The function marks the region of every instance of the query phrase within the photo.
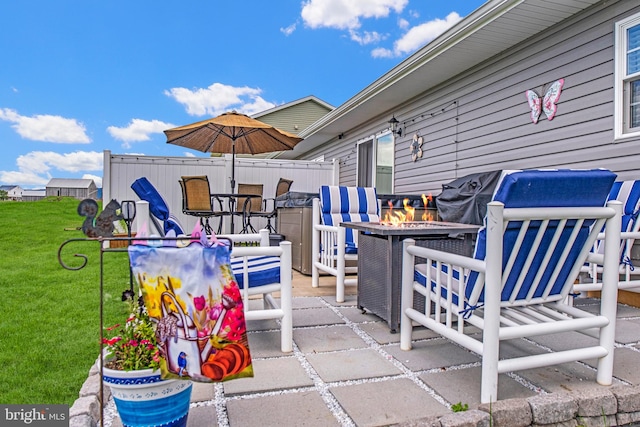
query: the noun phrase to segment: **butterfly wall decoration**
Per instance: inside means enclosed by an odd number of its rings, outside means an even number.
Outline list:
[[[556,104],[559,99],[564,83],[564,79],[559,79],[548,86],[542,98],[533,90],[527,90],[526,95],[531,112],[530,113],[531,119],[534,124],[537,123],[542,113],[544,113],[548,120],[552,120],[557,112],[557,106]]]

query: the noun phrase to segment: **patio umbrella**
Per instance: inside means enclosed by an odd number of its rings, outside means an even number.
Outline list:
[[[232,153],[232,160],[231,193],[235,191],[235,154],[255,154],[291,150],[302,138],[240,113],[234,111],[221,114],[217,117],[164,131],[167,138],[167,143],[173,144],[205,152],[220,153]]]

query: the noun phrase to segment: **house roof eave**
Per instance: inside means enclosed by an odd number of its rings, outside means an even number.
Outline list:
[[[541,0],[489,0],[455,25],[396,66],[341,105],[299,133],[303,140],[292,150],[280,153],[279,158],[297,158],[361,124],[381,115],[391,115],[394,109],[423,92],[442,84],[454,76],[522,42],[549,27],[603,0],[582,0],[567,6]],[[511,26],[506,37],[503,23],[517,18],[530,18],[525,26]],[[553,19],[535,19],[542,11],[546,11]],[[488,44],[487,39],[495,40]],[[423,88],[417,92],[416,87]]]

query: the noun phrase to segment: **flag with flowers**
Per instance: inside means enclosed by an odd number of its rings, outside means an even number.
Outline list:
[[[183,378],[202,382],[224,381],[235,378],[253,376],[253,372],[247,337],[242,297],[229,263],[231,246],[220,241],[210,242],[203,237],[180,247],[173,241],[165,241],[166,246],[151,245],[138,240],[128,248],[132,271],[140,288],[148,316],[155,325],[155,335],[160,357],[160,366],[163,378]]]

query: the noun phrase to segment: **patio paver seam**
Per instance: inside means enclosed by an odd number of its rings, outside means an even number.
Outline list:
[[[528,338],[520,338],[524,341],[535,346],[536,347],[544,350],[549,354],[553,353],[553,350],[547,346],[534,341]],[[597,372],[597,369],[589,365],[582,360],[578,360],[574,362],[589,370],[595,373]],[[612,379],[620,381],[623,385],[632,385],[628,382],[619,378],[614,375]],[[545,392],[542,394],[547,394],[552,393],[546,390],[542,389]],[[617,342],[614,342],[614,350],[616,347]]]
[[[224,387],[222,383],[215,383],[214,386],[214,397],[213,402],[215,407],[216,413],[216,418],[218,422],[218,427],[226,427],[230,425],[229,421],[224,390]]]
[[[332,393],[328,390],[330,389],[307,359],[303,352],[299,348],[295,342],[293,344],[293,352],[304,370],[313,382],[315,388],[330,411],[341,425],[347,427],[355,426],[354,422]]]
[[[392,355],[385,351],[382,346],[374,339],[360,328],[357,323],[353,322],[349,319],[339,310],[326,301],[323,302],[341,318],[345,321],[345,324],[351,328],[370,348],[379,354],[407,376],[406,378],[412,381],[413,383],[426,392],[435,400],[444,406],[448,409],[451,409],[451,404],[442,396],[420,379],[414,372],[409,369]]]

